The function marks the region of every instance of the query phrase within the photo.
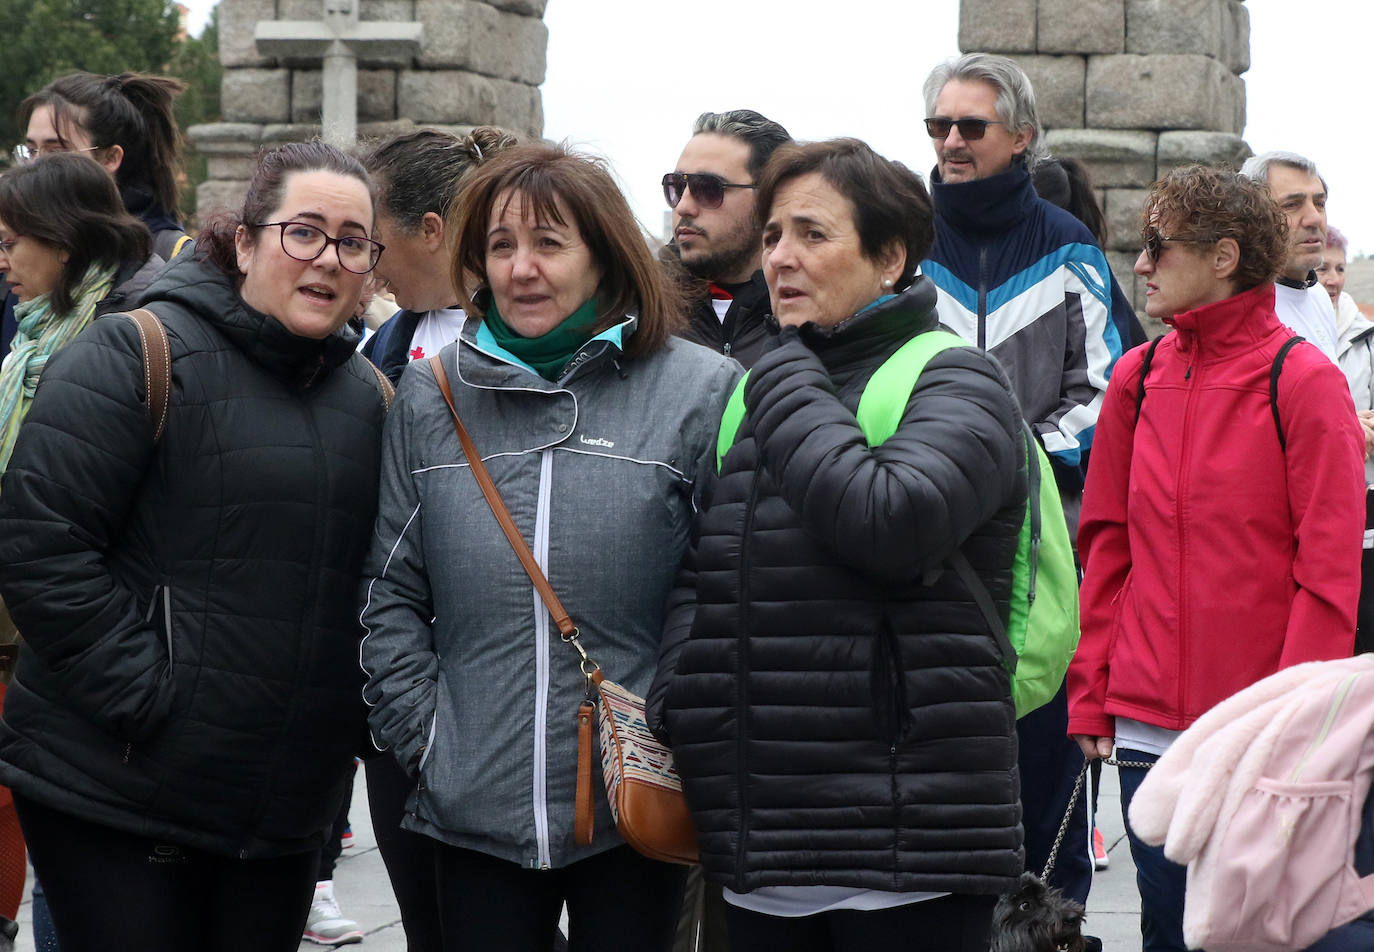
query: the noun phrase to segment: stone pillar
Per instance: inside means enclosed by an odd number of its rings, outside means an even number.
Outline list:
[[[1239,0],[961,0],[959,42],[961,50],[994,52],[1014,57],[1032,80],[1049,149],[1055,155],[1077,157],[1089,168],[1110,226],[1106,257],[1151,335],[1163,331],[1162,324],[1145,320],[1143,287],[1131,271],[1140,246],[1138,218],[1147,186],[1173,168],[1196,162],[1237,166],[1252,153],[1241,137],[1245,123],[1245,87],[1240,75],[1249,68],[1249,14]]]
[[[544,79],[548,33],[542,19],[547,0],[360,0],[360,20],[423,23],[421,46],[415,55],[362,56],[357,64],[358,134],[363,141],[419,127],[441,128],[463,134],[475,125],[495,124],[537,137],[543,130],[540,85]],[[208,178],[197,191],[198,212],[240,205],[260,147],[316,137],[321,133],[322,84],[320,60],[298,62],[261,56],[253,37],[260,20],[307,20],[320,18],[320,0],[220,0],[219,9],[220,56],[224,71],[222,86],[222,122],[192,127],[187,134],[208,161]]]

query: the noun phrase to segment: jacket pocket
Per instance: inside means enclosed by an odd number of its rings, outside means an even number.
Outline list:
[[[161,585],[154,588],[144,620],[146,625],[159,632],[166,650],[167,662],[164,679],[171,680],[175,656],[174,651],[170,585]]]

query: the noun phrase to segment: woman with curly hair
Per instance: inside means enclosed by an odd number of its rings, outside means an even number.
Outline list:
[[[1086,756],[1153,763],[1191,723],[1216,703],[1278,670],[1300,662],[1348,657],[1353,647],[1364,505],[1363,440],[1343,374],[1316,346],[1296,339],[1276,317],[1274,278],[1288,257],[1288,226],[1265,186],[1232,172],[1195,166],[1175,171],[1152,187],[1140,220],[1143,245],[1134,270],[1146,281],[1147,313],[1171,326],[1174,332],[1124,354],[1113,372],[1095,435],[1080,524],[1082,638],[1068,673],[1069,727]],[[1186,870],[1137,838],[1127,823],[1140,894],[1144,951],[1183,950],[1182,920]],[[1121,802],[1124,817],[1147,768],[1120,768]]]

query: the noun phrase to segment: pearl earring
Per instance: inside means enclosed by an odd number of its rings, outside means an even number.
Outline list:
[[[882,283],[882,287],[886,290],[890,290],[893,286],[894,283],[892,279],[885,279]]]

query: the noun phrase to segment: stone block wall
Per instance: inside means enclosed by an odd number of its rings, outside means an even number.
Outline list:
[[[544,79],[548,33],[542,19],[547,0],[360,0],[360,21],[420,22],[423,30],[419,49],[411,54],[377,53],[358,62],[358,130],[361,141],[423,126],[464,132],[476,125],[497,124],[537,137],[544,130],[540,85]],[[197,191],[197,207],[202,214],[215,206],[240,204],[261,146],[319,136],[322,98],[321,63],[261,56],[255,41],[256,24],[262,20],[320,20],[322,0],[221,0],[219,7],[220,58],[225,70],[222,85],[223,122],[193,127],[187,132],[199,152],[208,158],[209,178]]]
[[[1054,155],[1078,157],[1089,168],[1109,224],[1108,261],[1144,321],[1143,287],[1131,270],[1140,246],[1138,216],[1148,185],[1174,168],[1197,162],[1238,166],[1251,152],[1241,137],[1245,124],[1245,85],[1241,76],[1249,67],[1249,14],[1241,0],[960,0],[959,46],[962,50],[1001,53],[1017,60],[1033,83],[1049,149]],[[1145,321],[1152,335],[1163,328]]]

